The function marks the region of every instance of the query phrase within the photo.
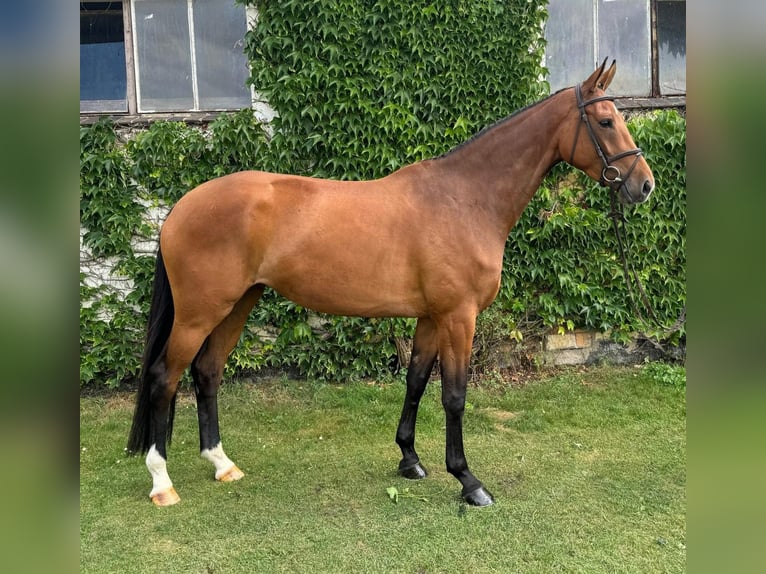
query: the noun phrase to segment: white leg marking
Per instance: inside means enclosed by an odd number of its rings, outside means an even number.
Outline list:
[[[146,457],[146,465],[153,479],[153,487],[149,496],[152,497],[158,493],[166,490],[172,487],[172,483],[167,472],[167,465],[166,461],[158,452],[155,445],[153,443]]]
[[[220,477],[228,472],[235,465],[226,455],[223,450],[220,441],[214,448],[201,451],[201,456],[213,464],[216,470],[215,477],[216,479],[220,479]]]

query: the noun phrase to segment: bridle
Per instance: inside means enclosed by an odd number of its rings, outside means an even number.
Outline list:
[[[631,174],[643,153],[640,148],[631,149],[611,156],[607,156],[593,129],[586,111],[586,106],[602,101],[615,101],[612,96],[601,96],[583,101],[581,85],[577,83],[575,90],[581,120],[578,124],[573,144],[569,163],[572,164],[579,137],[580,128],[584,124],[595,147],[597,153],[602,162],[603,167],[599,181],[600,185],[609,187],[616,193],[624,184]],[[620,169],[612,163],[630,155],[636,155],[634,160],[623,179]],[[624,191],[630,196],[629,190]]]
[[[579,122],[576,130],[569,163],[573,165],[574,156],[579,138],[580,127],[584,124],[603,166],[599,184],[611,188],[611,211],[610,215],[618,243],[619,253],[630,298],[633,308],[641,320],[645,322],[644,316],[636,303],[632,286],[633,282],[638,286],[645,309],[656,321],[656,317],[635,271],[630,271],[626,255],[627,235],[625,231],[625,218],[620,204],[617,200],[617,193],[629,177],[642,154],[642,150],[638,148],[625,151],[612,156],[607,156],[602,147],[593,129],[586,111],[587,106],[602,101],[614,101],[613,97],[605,95],[583,101],[581,84],[576,84],[575,91],[581,121]],[[611,163],[617,160],[632,155],[636,156],[623,179],[620,169]],[[624,191],[630,196],[629,190]]]
[[[647,313],[653,320],[658,327],[660,323],[650,303],[646,293],[635,269],[630,269],[626,255],[628,250],[625,226],[626,221],[621,206],[617,200],[617,194],[631,174],[643,153],[640,148],[631,149],[611,156],[606,155],[593,129],[586,111],[586,107],[597,102],[615,100],[610,96],[601,96],[583,101],[581,84],[574,86],[581,120],[578,124],[573,144],[569,163],[572,164],[578,141],[581,125],[585,125],[603,166],[599,184],[611,188],[611,216],[629,296],[633,308],[642,323],[649,325],[636,300],[639,296],[634,296],[633,285],[638,289],[643,307]],[[623,179],[620,169],[612,163],[630,155],[636,156]],[[662,329],[662,334],[666,336],[680,329],[685,322],[686,309],[684,305],[678,320],[670,328]],[[668,354],[661,344],[648,335],[644,334],[645,338],[664,354]],[[631,198],[630,192],[625,187],[625,193]]]

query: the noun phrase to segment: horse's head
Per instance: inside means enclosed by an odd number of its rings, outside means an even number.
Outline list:
[[[622,116],[616,108],[611,97],[603,94],[616,73],[616,60],[607,70],[605,62],[584,81],[571,90],[567,90],[567,94],[573,94],[572,110],[564,124],[558,150],[563,158],[601,184],[612,188],[622,203],[640,203],[645,201],[654,189],[654,177],[640,150],[636,146]]]

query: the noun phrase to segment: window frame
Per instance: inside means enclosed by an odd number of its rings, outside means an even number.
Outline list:
[[[135,55],[135,45],[133,31],[133,7],[134,3],[130,0],[122,0],[123,8],[123,24],[125,36],[126,50],[127,91],[128,105],[128,114],[133,115],[138,114],[138,96],[136,78]]]
[[[202,124],[221,113],[221,109],[203,109],[167,112],[139,111],[138,63],[136,54],[138,49],[133,22],[135,17],[135,2],[131,0],[117,0],[122,6],[123,27],[125,47],[126,91],[127,111],[100,111],[96,109],[88,110],[80,110],[81,119],[86,123],[91,123],[104,116],[128,119],[129,123],[135,123],[140,124],[152,119],[171,119],[182,118],[188,121],[198,119]],[[257,18],[257,13],[254,7],[247,5],[245,9],[246,29],[250,31]],[[254,108],[258,102],[254,90],[250,87],[248,108]],[[80,3],[95,3],[100,0],[81,0]],[[194,101],[198,104],[197,88],[195,87]],[[246,108],[232,108],[231,111]],[[190,28],[190,33],[194,35],[194,30]],[[103,100],[88,100],[94,102],[98,102]],[[195,76],[197,69],[193,67]]]
[[[134,0],[115,0],[120,2],[122,10],[125,52],[126,89],[127,111],[118,111],[80,110],[81,124],[93,123],[103,116],[114,117],[120,124],[140,126],[159,119],[183,120],[192,123],[206,124],[221,113],[217,110],[184,111],[172,112],[140,112],[138,108],[138,96],[135,35],[133,23],[134,13]],[[649,108],[686,107],[686,94],[662,95],[660,88],[660,73],[658,29],[658,3],[665,0],[649,0],[650,57],[650,96],[621,96],[616,99],[617,107],[624,109],[645,109]],[[249,108],[255,110],[256,114],[268,123],[275,113],[251,86]],[[249,4],[245,8],[246,26],[249,31],[257,20],[257,9]],[[99,0],[81,0],[81,3],[95,3]],[[95,102],[103,100],[89,100]]]
[[[132,63],[133,62],[132,33],[130,18],[126,15],[125,3],[131,0],[115,0],[114,4],[120,3],[123,23],[123,36],[125,63],[126,81],[126,91],[125,95],[126,105],[126,110],[109,110],[99,109],[99,107],[104,108],[109,106],[108,102],[112,102],[113,100],[80,100],[80,115],[117,115],[136,114],[135,97],[135,82]],[[77,4],[104,4],[103,0],[80,0]],[[92,109],[82,109],[82,101],[92,102]]]
[[[627,108],[648,108],[681,107],[685,106],[686,98],[686,86],[683,93],[664,94],[660,85],[660,49],[658,33],[659,28],[658,23],[659,3],[666,0],[646,0],[648,7],[647,21],[649,30],[647,62],[649,75],[648,82],[648,95],[628,94],[617,96],[616,101],[618,107]],[[599,0],[591,0],[591,6],[595,17]],[[598,65],[598,47],[594,44],[594,65]],[[598,34],[594,33],[593,42],[597,42]]]
[[[659,13],[659,3],[667,0],[650,0],[650,30],[651,34],[650,38],[651,56],[651,97],[656,98],[683,97],[685,100],[686,92],[686,85],[683,94],[663,94],[660,84],[661,73],[660,72],[660,55],[658,15]],[[680,0],[686,4],[688,0]]]

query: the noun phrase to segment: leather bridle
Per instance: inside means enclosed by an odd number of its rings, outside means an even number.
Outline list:
[[[640,148],[631,149],[611,156],[607,156],[593,129],[586,111],[586,107],[597,102],[615,100],[610,96],[601,96],[583,101],[581,85],[577,83],[575,90],[581,121],[578,125],[576,131],[569,163],[572,164],[579,137],[580,128],[584,124],[595,147],[597,153],[602,162],[603,167],[599,181],[600,185],[610,187],[613,192],[617,192],[629,178],[643,152]],[[631,154],[636,156],[623,179],[621,170],[612,163]],[[632,199],[631,195],[626,187],[625,192]]]
[[[581,85],[574,87],[581,119],[577,126],[569,163],[572,164],[578,141],[580,128],[584,123],[603,166],[599,184],[611,188],[611,217],[616,237],[630,301],[634,310],[642,323],[652,329],[659,329],[662,336],[667,336],[681,329],[685,323],[686,306],[684,306],[679,317],[671,327],[663,329],[650,303],[637,272],[628,263],[626,254],[629,249],[625,227],[625,218],[621,206],[617,200],[617,193],[629,178],[643,152],[640,148],[631,149],[612,156],[607,156],[593,129],[586,112],[586,107],[597,102],[615,100],[610,96],[601,96],[583,101]],[[631,154],[636,156],[624,177],[622,176],[621,170],[612,163]],[[655,338],[646,333],[642,335],[664,354],[669,354]],[[654,322],[654,328],[644,316],[636,300],[639,296],[644,309]],[[632,199],[630,192],[625,187],[625,193]],[[639,295],[634,294],[634,286],[638,289]]]

